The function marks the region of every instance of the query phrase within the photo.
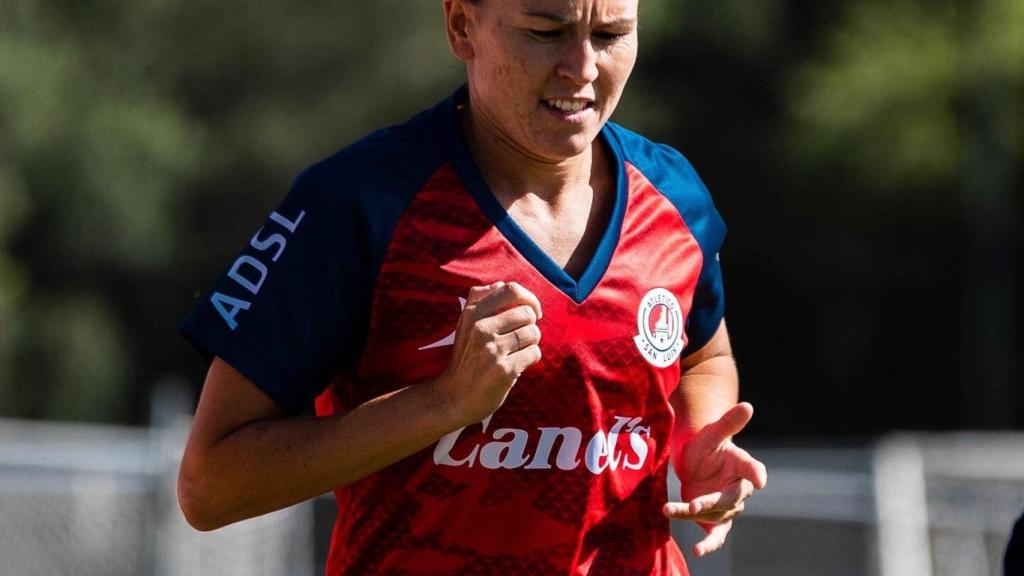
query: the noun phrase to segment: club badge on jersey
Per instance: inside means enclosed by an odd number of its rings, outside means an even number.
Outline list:
[[[402,573],[469,574],[565,574],[581,572],[657,576],[686,573],[685,562],[659,509],[665,497],[674,417],[669,399],[679,384],[681,355],[705,345],[721,324],[725,301],[717,253],[727,232],[703,183],[684,156],[608,121],[600,133],[616,175],[614,203],[602,239],[580,277],[569,276],[517,227],[486,185],[461,137],[459,109],[469,103],[468,89],[463,88],[439,106],[403,124],[381,130],[301,172],[289,194],[181,329],[207,358],[222,357],[291,414],[301,415],[315,399],[318,416],[336,414],[442,373],[450,359],[458,315],[468,289],[502,279],[519,281],[543,302],[543,360],[523,373],[494,417],[447,434],[433,446],[336,491],[339,512],[324,573],[334,576]]]
[[[681,309],[677,299],[670,291],[663,288],[653,288],[643,298],[637,312],[638,334],[634,339],[636,346],[646,360],[653,365],[662,368],[667,367],[677,360],[686,343],[684,335]]]

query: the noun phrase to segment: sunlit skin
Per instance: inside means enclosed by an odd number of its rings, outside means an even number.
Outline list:
[[[588,152],[600,129],[612,115],[635,63],[637,52],[637,2],[626,0],[595,2],[572,2],[544,0],[501,1],[485,0],[478,4],[469,4],[466,12],[467,32],[471,41],[461,45],[469,81],[473,137],[483,146],[504,148],[504,155],[517,162],[560,163]],[[565,112],[550,105],[557,98],[585,105],[579,112]]]
[[[470,97],[468,109],[463,111],[463,131],[475,160],[495,196],[513,218],[555,262],[571,273],[590,258],[606,217],[613,188],[609,159],[597,136],[614,111],[634,65],[638,51],[637,0],[445,0],[446,28],[453,53],[466,64]],[[764,466],[732,442],[731,437],[742,430],[752,415],[750,404],[736,404],[738,380],[724,323],[711,342],[683,361],[683,377],[673,401],[683,433],[677,435],[676,463],[683,483],[683,502],[667,503],[662,510],[667,517],[698,521],[709,534],[692,549],[698,557],[721,548],[735,518],[754,489],[764,488],[767,478]]]
[[[290,418],[274,400],[225,361],[216,358],[210,367],[181,465],[177,495],[187,520],[198,529],[209,530],[301,502],[364,478],[431,445],[450,432],[479,421],[499,409],[520,375],[540,360],[542,304],[526,287],[510,279],[471,289],[459,320],[448,366],[438,376],[387,393],[346,411],[320,418]],[[559,266],[590,261],[596,235],[601,233],[614,187],[610,161],[596,136],[614,110],[635,61],[637,0],[620,0],[444,0],[446,29],[453,53],[468,66],[471,104],[462,112],[463,130],[487,183],[517,221]],[[682,381],[671,401],[678,418],[693,433],[674,456],[681,469],[686,502],[665,504],[665,515],[707,523],[709,535],[694,548],[699,555],[718,548],[751,490],[765,485],[764,468],[729,440],[750,419],[750,405],[736,405],[737,379],[724,321],[710,343],[681,361]],[[559,100],[571,110],[562,112],[552,105]],[[281,474],[280,470],[299,470],[300,474]]]
[[[466,63],[470,97],[469,113],[463,117],[471,149],[493,188],[518,187],[520,192],[541,194],[549,200],[559,192],[588,184],[595,153],[594,142],[601,128],[612,115],[635,63],[637,51],[637,1],[623,0],[568,2],[555,0],[481,1],[449,0],[448,35],[454,54]],[[565,112],[551,105],[559,100],[583,107],[577,111]]]

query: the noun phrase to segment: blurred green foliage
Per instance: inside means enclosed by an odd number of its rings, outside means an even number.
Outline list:
[[[3,0],[0,7],[0,173],[0,415],[132,422],[143,416],[147,383],[181,363],[180,353],[167,362],[167,347],[179,346],[172,335],[186,308],[178,303],[199,289],[196,273],[209,275],[240,243],[241,237],[281,195],[292,175],[305,164],[382,123],[395,122],[457,83],[460,69],[446,53],[434,3],[391,1],[342,6],[334,2],[291,3],[120,1]],[[408,95],[433,92],[426,101]]]
[[[257,2],[0,0],[0,337],[0,415],[131,422],[144,419],[148,385],[166,372],[201,374],[201,368],[175,334],[177,324],[282,195],[300,168],[375,128],[400,121],[449,93],[462,79],[461,67],[446,51],[438,2],[395,0],[368,2]],[[720,0],[642,0],[641,5],[641,58],[617,120],[679,147],[695,161],[737,233],[731,241],[734,268],[769,274],[786,265],[762,238],[778,225],[761,216],[827,222],[831,232],[809,237],[834,251],[791,247],[785,258],[805,260],[800,268],[777,276],[779,294],[807,281],[807,270],[813,268],[819,288],[848,281],[835,253],[870,256],[870,234],[887,233],[885,225],[837,210],[871,197],[904,209],[926,195],[944,197],[949,205],[937,221],[954,220],[964,154],[963,111],[991,85],[1012,95],[1010,122],[995,137],[1017,162],[1021,159],[1024,4],[1017,0],[982,1],[850,0],[833,3]],[[758,289],[738,276],[731,293],[747,321],[734,323],[750,341],[767,342],[779,330],[758,304]],[[839,334],[821,363],[834,365],[808,377],[835,377],[871,350],[864,334]],[[785,341],[750,354],[753,374],[768,374]],[[837,322],[857,326],[872,303],[849,301]],[[815,200],[822,187],[843,194],[843,201]],[[776,242],[799,242],[784,234]]]
[[[931,2],[853,2],[845,12],[843,21],[822,52],[798,70],[789,92],[796,124],[791,136],[791,154],[802,161],[832,163],[836,160],[860,176],[873,192],[886,193],[910,184],[921,188],[936,187],[957,178],[963,166],[963,107],[969,106],[972,92],[1004,88],[1019,94],[1024,80],[1024,2],[1009,0],[987,0],[971,3],[945,1]],[[1020,138],[1022,124],[1009,124],[999,136],[1007,147],[1018,145],[1009,138]]]

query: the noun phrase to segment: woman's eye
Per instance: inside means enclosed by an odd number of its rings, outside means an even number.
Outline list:
[[[613,42],[622,38],[628,35],[627,33],[611,32],[595,32],[594,37],[598,40],[606,43]]]
[[[529,35],[542,40],[550,40],[558,38],[562,34],[561,30],[556,29],[554,30],[528,30]]]

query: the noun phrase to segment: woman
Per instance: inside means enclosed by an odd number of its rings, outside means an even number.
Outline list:
[[[749,404],[736,404],[737,378],[724,323],[718,252],[725,230],[699,178],[681,155],[608,122],[636,60],[638,0],[444,0],[446,31],[453,54],[466,64],[468,85],[408,123],[379,131],[302,172],[288,196],[185,324],[183,331],[212,361],[178,479],[180,500],[188,521],[203,531],[281,508],[335,489],[340,510],[327,567],[328,574],[580,574],[587,573],[686,574],[685,564],[669,533],[668,517],[699,521],[709,533],[693,550],[700,556],[720,547],[744,500],[767,480],[763,465],[730,442],[753,414]],[[670,451],[683,483],[683,502],[665,502]],[[318,418],[297,417],[315,399]]]

